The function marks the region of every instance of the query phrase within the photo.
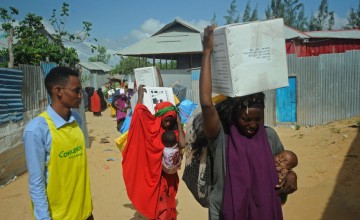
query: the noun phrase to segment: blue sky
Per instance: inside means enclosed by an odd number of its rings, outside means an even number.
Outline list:
[[[123,0],[67,0],[66,2],[70,4],[70,15],[68,20],[67,29],[71,32],[77,32],[82,26],[82,21],[88,21],[93,24],[91,34],[94,37],[98,39],[98,44],[104,45],[110,52],[115,52],[131,44],[149,36],[158,30],[164,25],[171,22],[177,17],[182,19],[201,28],[205,27],[215,12],[217,23],[222,26],[225,22],[224,18],[232,0]],[[28,13],[33,13],[42,16],[44,21],[48,21],[54,8],[60,13],[63,0],[1,0],[0,7],[8,8],[10,5],[20,10],[19,20],[20,20]],[[359,0],[328,0],[329,10],[335,11],[335,28],[345,24],[347,16],[351,7],[357,9]],[[320,4],[321,0],[298,0],[305,5],[305,11],[308,16],[317,11]],[[270,4],[270,0],[249,0],[253,9],[258,4],[258,12],[260,18],[265,18],[264,13],[266,7]],[[247,0],[237,0],[237,7],[239,14],[243,13]],[[86,51],[86,46],[78,47],[81,52],[81,60],[93,55]],[[116,63],[117,55],[112,58],[112,64]]]

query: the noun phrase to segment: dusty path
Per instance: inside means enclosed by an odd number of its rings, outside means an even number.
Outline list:
[[[299,166],[295,169],[299,177],[298,183],[299,189],[296,193],[290,196],[287,203],[283,208],[284,212],[284,219],[288,220],[347,219],[357,219],[360,215],[360,193],[359,189],[360,181],[360,166],[359,162],[360,152],[360,135],[358,127],[353,127],[360,117],[354,119],[341,121],[327,125],[308,128],[302,127],[298,130],[287,128],[277,128],[280,137],[287,148],[296,152],[299,158]],[[122,177],[121,160],[121,153],[115,146],[113,140],[119,135],[115,130],[116,124],[114,118],[110,117],[109,109],[104,112],[102,117],[93,117],[92,113],[86,112],[89,132],[92,142],[92,146],[88,151],[88,157],[94,208],[94,216],[96,220],[130,219],[134,220],[143,219],[133,208],[127,197]],[[28,176],[24,174],[10,184],[0,188],[0,207],[1,219],[8,220],[31,219],[27,180]],[[195,201],[183,182],[181,181],[177,198],[178,220],[207,219],[207,210],[203,208]],[[100,143],[103,138],[107,139],[111,143]]]

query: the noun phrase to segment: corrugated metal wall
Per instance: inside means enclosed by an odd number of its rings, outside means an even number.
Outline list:
[[[0,124],[4,124],[10,121],[18,121],[23,119],[23,104],[21,96],[21,91],[23,75],[23,72],[18,70],[4,68],[0,68]]]
[[[104,86],[104,84],[108,82],[110,77],[112,76],[108,73],[104,73],[103,71],[91,71],[85,68],[82,68],[81,77],[82,81],[82,85],[84,88],[87,87],[93,87],[96,89],[100,88],[100,87]]]
[[[276,125],[276,90],[274,90],[264,91],[265,95],[265,104],[264,117],[264,121],[265,125],[272,127],[275,127]]]
[[[299,57],[292,55],[287,56],[289,75],[297,77],[297,124],[304,126],[313,126],[328,123],[332,121],[346,119],[360,115],[360,51],[350,51],[343,53],[331,54],[327,54],[311,57]],[[184,70],[178,70],[174,75],[174,71],[161,71],[165,86],[168,86],[179,80],[179,84],[187,87],[187,99],[191,100],[197,103],[199,102],[199,79],[200,69]],[[265,124],[273,127],[285,124],[278,123],[276,119],[276,90],[265,91],[266,98],[265,103]]]
[[[297,119],[297,124],[307,126],[311,126],[328,123],[337,120],[345,119],[360,115],[360,51],[350,51],[345,53],[333,54],[327,54],[316,57],[305,57],[299,58],[294,55],[289,55],[288,60],[289,74],[294,74],[297,76],[298,88]]]
[[[287,54],[297,54],[298,57],[314,56],[318,56],[324,54],[343,53],[347,51],[358,50],[360,49],[360,39],[340,39],[335,38],[331,39],[327,38],[310,38],[308,42],[304,43],[301,39],[292,39],[286,42],[286,50]]]
[[[48,97],[47,92],[44,85],[44,75],[40,66],[26,65],[21,64],[18,68],[23,71],[24,75],[22,87],[22,94],[24,106],[24,111],[27,111],[42,108],[47,106],[48,102]]]
[[[42,63],[45,65],[41,66],[26,65],[20,64],[18,68],[23,76],[21,83],[22,87],[22,96],[23,106],[23,110],[20,114],[23,115],[23,111],[25,112],[29,112],[39,109],[46,108],[48,104],[48,95],[44,84],[44,80],[45,76],[43,70],[49,72],[53,66],[54,67],[52,63]],[[90,143],[86,123],[85,111],[82,105],[79,109],[75,110],[80,114],[83,123],[82,130],[84,134],[86,143],[87,143],[87,147],[90,147]],[[38,115],[34,115],[31,117],[35,117]],[[42,69],[42,67],[46,69]],[[0,96],[1,97],[2,92]]]
[[[83,88],[88,87],[93,87],[93,79],[94,81],[93,77],[88,69],[84,68],[82,68],[81,76],[82,84]]]
[[[20,175],[26,171],[26,166],[24,149],[22,141],[22,136],[24,128],[29,121],[35,117],[46,108],[48,102],[47,99],[47,93],[44,84],[44,74],[42,70],[46,71],[50,69],[50,64],[45,64],[43,70],[39,66],[23,65],[19,65],[18,70],[12,69],[0,69],[0,154],[0,166],[3,170],[0,174],[0,185],[5,184],[16,176]],[[88,134],[84,108],[82,103],[79,109],[74,110],[79,113],[82,118],[82,128],[85,138],[86,146],[89,147],[91,143]],[[8,112],[13,113],[13,110],[20,111],[15,114],[15,118],[6,116],[11,119],[11,123],[8,119],[4,124],[4,120],[5,112],[8,116]],[[16,121],[19,118],[16,116],[20,116],[22,120]],[[10,110],[6,107],[10,105]]]
[[[104,83],[107,83],[108,82],[110,77],[111,77],[110,74],[102,72],[99,71],[99,73],[98,71],[96,75],[95,73],[96,80],[96,84],[94,84],[94,88],[96,89],[100,88],[106,84]]]

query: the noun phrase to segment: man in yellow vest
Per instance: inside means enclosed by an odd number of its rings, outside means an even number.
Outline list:
[[[85,141],[84,136],[80,128],[81,122],[81,117],[70,109],[73,108],[78,108],[82,99],[82,89],[78,72],[72,69],[65,67],[54,67],[45,78],[45,86],[51,98],[51,103],[45,111],[28,123],[25,129],[23,137],[25,149],[27,165],[29,173],[29,189],[32,202],[33,212],[36,219],[71,220],[88,220],[93,219],[92,212],[92,206],[89,177],[88,173]]]

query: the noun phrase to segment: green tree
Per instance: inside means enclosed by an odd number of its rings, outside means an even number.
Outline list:
[[[356,11],[353,7],[352,9],[351,7],[350,12],[347,18],[348,22],[345,27],[345,29],[351,29],[360,28],[360,0],[359,0],[358,7]]]
[[[307,17],[305,17],[304,9],[304,5],[301,3],[299,3],[299,0],[284,0],[284,23],[289,26],[299,30],[305,30],[305,29],[307,25]]]
[[[0,18],[1,18],[3,22],[1,26],[7,32],[7,36],[8,50],[7,50],[9,58],[8,67],[8,68],[12,68],[14,65],[14,60],[13,41],[15,28],[14,24],[16,20],[14,16],[19,14],[19,10],[13,7],[9,7],[10,11],[10,13],[7,9],[3,8],[0,8]]]
[[[305,15],[304,7],[302,4],[302,6],[299,10],[297,18],[295,23],[294,26],[291,26],[294,28],[301,31],[304,31],[308,30],[308,19]]]
[[[216,16],[216,15],[214,12],[212,19],[210,20],[210,24],[213,25],[217,25]]]
[[[131,75],[134,73],[134,69],[137,68],[149,66],[152,66],[152,64],[145,59],[140,58],[136,57],[125,57],[121,56],[121,59],[119,63],[111,71],[111,72],[114,76],[116,74]]]
[[[0,66],[1,68],[8,67],[9,59],[8,60],[9,53],[7,48],[2,48],[4,49],[0,49]]]
[[[40,61],[44,60],[54,51],[54,47],[49,44],[48,40],[44,34],[39,31],[45,28],[41,22],[43,17],[33,14],[29,13],[23,20],[19,22],[19,26],[16,27],[15,36],[16,34],[17,42],[18,43],[14,44],[15,63],[38,65]]]
[[[307,18],[305,15],[304,6],[303,4],[298,1],[300,0],[271,0],[271,1],[270,5],[266,8],[265,13],[267,19],[278,18],[283,18],[284,22],[284,24],[288,26],[302,31],[306,30],[308,25]]]
[[[257,4],[254,10],[252,11],[251,12],[250,0],[248,0],[248,1],[245,7],[244,13],[242,19],[243,22],[255,21],[258,20]]]
[[[322,0],[318,9],[318,10],[317,14],[313,15],[310,20],[309,29],[310,31],[327,30],[331,30],[333,25],[334,25],[334,11],[329,11],[328,6],[328,1],[326,0]]]
[[[75,48],[72,47],[68,48],[65,47],[64,50],[64,55],[62,60],[64,64],[66,64],[71,67],[75,67],[76,64],[79,63],[80,60],[79,59],[78,54]]]
[[[15,63],[38,65],[42,61],[47,60],[58,63],[62,65],[73,65],[79,61],[78,56],[75,50],[70,48],[65,48],[61,42],[54,38],[44,29],[44,25],[42,23],[42,17],[29,12],[23,20],[19,22],[19,26],[16,27],[15,35],[17,39],[17,43],[14,45]]]
[[[265,14],[267,19],[280,18],[284,18],[285,8],[285,6],[282,0],[271,0],[271,2],[265,10]]]
[[[90,22],[84,21],[82,30],[77,33],[71,33],[66,30],[66,21],[69,15],[69,4],[63,3],[59,19],[56,14],[56,10],[54,8],[50,21],[55,30],[55,34],[51,34],[46,31],[42,23],[42,17],[31,13],[26,15],[25,20],[20,21],[18,26],[13,25],[15,21],[14,15],[18,15],[18,10],[14,8],[10,7],[11,11],[9,13],[5,8],[0,8],[0,17],[4,22],[2,26],[5,31],[12,30],[14,36],[12,36],[18,40],[16,44],[8,41],[9,53],[9,65],[16,63],[31,64],[38,65],[41,60],[48,60],[55,62],[61,65],[66,65],[73,66],[79,62],[78,55],[75,49],[70,47],[71,48],[64,47],[64,42],[80,43],[89,38],[92,24]],[[13,62],[11,62],[11,52],[13,52]]]
[[[240,18],[240,17],[238,14],[236,17],[237,9],[236,0],[232,0],[231,5],[230,3],[230,7],[227,11],[228,15],[224,16],[225,20],[226,20],[226,24],[238,23]]]
[[[66,30],[66,21],[68,20],[69,14],[69,4],[65,2],[63,2],[60,15],[59,17],[57,16],[56,9],[53,9],[51,18],[49,20],[52,26],[54,27],[55,31],[54,37],[58,38],[59,39],[63,42],[68,42],[79,43],[83,42],[89,38],[90,36],[90,32],[92,28],[92,23],[91,23],[87,21],[83,21],[83,25],[81,31],[80,31],[76,33],[70,33],[70,32]]]
[[[57,15],[57,13],[56,9],[53,9],[51,18],[49,20],[55,31],[55,34],[53,34],[54,39],[55,38],[59,45],[63,45],[63,43],[71,42],[77,44],[77,43],[81,43],[89,39],[91,30],[92,28],[92,23],[91,23],[87,21],[83,21],[82,24],[83,25],[81,31],[74,33],[70,33],[66,28],[66,23],[69,17],[69,9],[70,5],[68,3],[64,2],[63,3],[61,10],[60,16]],[[64,53],[69,53],[76,52],[75,48],[70,50],[64,51]],[[97,47],[91,44],[91,51],[93,52],[98,49],[97,48]],[[69,62],[74,64],[77,60],[73,60]],[[75,54],[73,54],[69,57],[75,58]],[[97,41],[96,37],[91,39],[92,40]],[[79,58],[78,61],[76,62],[79,62]]]
[[[106,50],[105,46],[98,45],[96,49],[96,51],[99,53],[95,56],[91,57],[88,58],[88,61],[93,62],[102,62],[108,64],[108,63],[110,59],[111,55],[107,53],[107,48]]]

